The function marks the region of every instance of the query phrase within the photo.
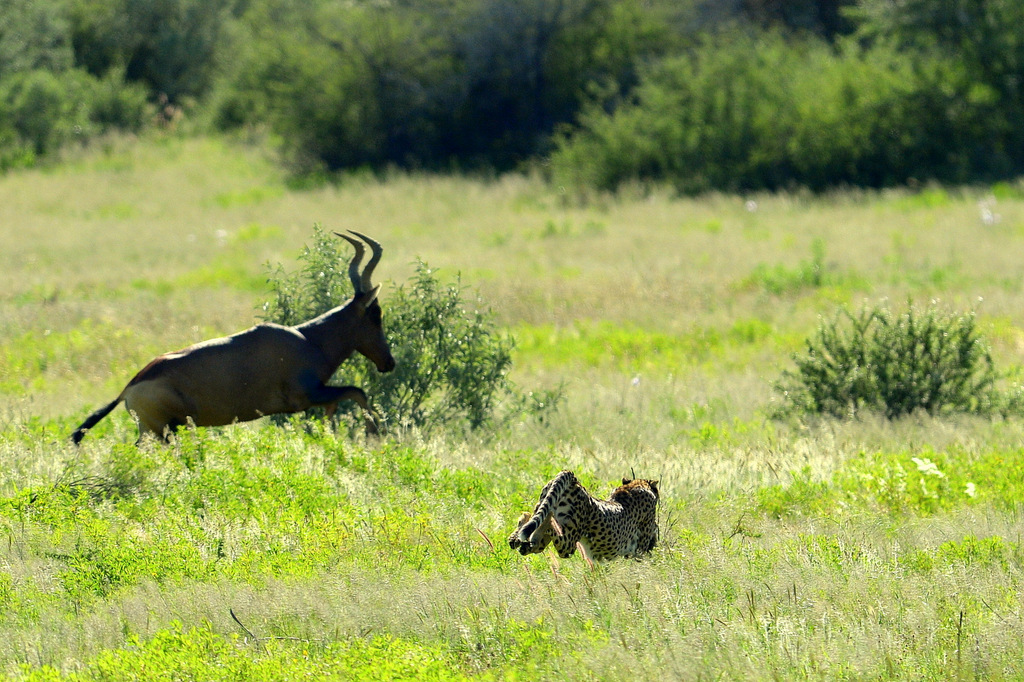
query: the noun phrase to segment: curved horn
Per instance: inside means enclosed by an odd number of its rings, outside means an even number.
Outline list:
[[[347,235],[335,232],[334,234],[344,239],[353,245],[355,249],[355,254],[349,265],[348,272],[351,281],[354,288],[354,293],[358,294],[367,290],[363,288],[359,272],[359,267],[365,250],[363,244]]]
[[[372,288],[371,278],[373,271],[381,258],[383,249],[379,243],[373,239],[353,230],[348,231],[356,235],[370,246],[372,252],[372,256],[362,273],[361,280],[362,291],[370,291]]]

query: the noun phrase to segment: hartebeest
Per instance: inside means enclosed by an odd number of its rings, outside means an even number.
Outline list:
[[[362,389],[351,386],[338,387],[326,385],[341,363],[357,351],[372,361],[380,372],[388,372],[396,366],[383,330],[381,309],[377,298],[379,287],[371,285],[371,276],[383,252],[379,243],[359,233],[351,231],[372,249],[372,257],[360,275],[359,267],[365,250],[362,242],[335,232],[356,248],[348,272],[356,293],[350,301],[296,327],[264,323],[227,337],[215,338],[156,358],[136,374],[114,401],[92,413],[72,434],[72,441],[79,443],[87,431],[123,401],[138,423],[140,441],[147,432],[164,440],[179,427],[191,423],[197,426],[218,426],[274,414],[298,412],[318,404],[332,411],[339,400],[354,400],[369,414],[373,413]]]

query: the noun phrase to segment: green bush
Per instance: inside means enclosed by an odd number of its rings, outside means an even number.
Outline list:
[[[69,36],[69,25],[65,2],[37,2],[33,0],[0,0],[0,16],[4,17],[0,24],[0,81],[13,74],[34,70],[65,71],[74,65],[74,55]]]
[[[389,425],[427,430],[451,426],[475,429],[527,410],[550,409],[557,395],[518,394],[508,377],[514,341],[496,330],[491,315],[480,308],[468,310],[460,281],[444,285],[426,264],[418,260],[413,280],[382,296],[385,331],[397,366],[392,372],[381,375],[370,361],[360,357],[346,367],[344,383],[361,386]],[[288,273],[279,265],[271,270],[269,281],[274,298],[263,306],[264,320],[291,325],[310,319],[346,301],[352,294],[346,268],[351,255],[347,244],[316,227],[312,247],[306,245],[300,257],[303,265],[296,273]]]
[[[72,38],[73,28],[68,3],[40,3],[27,0],[0,0],[0,15],[5,19],[0,24],[0,171],[11,167],[26,166],[68,144],[85,141],[112,128],[134,131],[142,128],[151,115],[144,87],[125,83],[122,69],[114,68],[95,74],[77,66]]]
[[[226,27],[236,3],[231,0],[162,0],[158,2],[140,2],[136,0],[69,0],[67,13],[76,64],[99,78],[115,71],[127,82],[137,84],[148,92],[153,101],[163,98],[178,106],[206,94],[220,65],[216,51],[223,49],[228,55]]]
[[[114,74],[99,79],[78,68],[60,72],[37,69],[16,73],[0,81],[0,169],[18,165],[26,165],[71,143],[82,142],[109,129],[138,130],[145,124],[150,112],[143,88],[125,84]]]
[[[831,320],[820,325],[815,336],[808,339],[806,354],[794,356],[796,371],[785,371],[776,388],[785,403],[780,413],[819,414],[843,418],[863,410],[875,411],[893,419],[921,409],[931,415],[951,413],[993,414],[1021,410],[1021,391],[1007,392],[997,387],[1002,377],[994,368],[988,346],[977,332],[974,313],[949,313],[933,304],[923,310],[910,304],[905,312],[895,314],[886,307],[865,308],[856,316],[844,308]]]
[[[611,112],[605,103],[596,103],[581,114],[578,127],[562,135],[552,156],[552,178],[568,188],[611,190],[635,180],[671,183],[686,194],[711,190],[739,191],[803,186],[818,190],[839,184],[886,187],[912,178],[957,181],[1006,165],[993,154],[1001,146],[1005,127],[990,90],[973,82],[961,64],[941,56],[905,52],[882,41],[867,49],[852,40],[833,45],[812,37],[798,38],[771,32],[753,34],[739,32],[702,36],[691,52],[664,59],[647,70],[632,95]]]
[[[546,150],[554,127],[572,122],[583,102],[593,98],[596,90],[625,88],[633,84],[637,59],[660,51],[672,34],[646,10],[624,0],[574,0],[554,4],[545,0],[462,0],[452,3],[394,3],[280,2],[252,3],[231,26],[231,59],[225,61],[213,102],[213,117],[220,128],[267,124],[278,137],[289,161],[301,171],[397,166],[442,169],[488,166],[508,169]]]

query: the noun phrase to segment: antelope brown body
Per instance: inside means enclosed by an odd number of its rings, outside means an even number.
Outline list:
[[[382,313],[377,297],[379,287],[371,286],[371,275],[383,252],[378,242],[356,232],[352,232],[370,246],[373,255],[361,275],[358,270],[364,251],[364,244],[346,235],[339,235],[354,245],[356,251],[348,270],[356,293],[350,301],[302,324],[292,327],[263,323],[230,336],[208,340],[181,350],[161,355],[137,373],[115,400],[91,414],[71,435],[77,445],[87,431],[123,401],[138,422],[140,440],[147,433],[166,440],[168,434],[191,422],[197,426],[215,426],[250,420],[272,414],[298,412],[320,404],[332,411],[339,400],[354,400],[368,413],[372,413],[362,388],[326,385],[341,363],[356,351],[371,360],[380,372],[389,372],[395,365],[382,327]]]

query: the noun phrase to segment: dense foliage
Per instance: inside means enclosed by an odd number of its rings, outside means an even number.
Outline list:
[[[799,185],[820,189],[839,183],[867,186],[893,185],[917,176],[954,180],[991,170],[999,159],[971,157],[983,131],[995,136],[997,119],[985,119],[991,100],[970,83],[960,81],[955,65],[938,60],[919,60],[883,44],[867,51],[853,42],[835,46],[811,39],[798,43],[776,32],[756,35],[741,33],[703,38],[694,54],[666,59],[650,69],[630,101],[609,114],[602,108],[591,108],[581,117],[581,128],[563,137],[554,156],[555,177],[564,185],[610,189],[630,179],[667,179],[684,191],[776,189]]]
[[[545,0],[436,0],[392,3],[273,0],[269,2],[166,0],[162,2],[63,0],[52,3],[0,0],[0,167],[30,163],[68,143],[91,138],[112,128],[133,130],[186,117],[197,125],[270,131],[293,170],[303,173],[355,168],[511,169],[535,160],[549,161],[553,180],[566,187],[612,189],[627,181],[667,181],[684,192],[848,185],[885,186],[919,180],[965,181],[1020,173],[1024,164],[1024,89],[1024,5],[1014,0],[914,0],[896,3],[879,0],[721,1]]]
[[[822,414],[841,418],[865,410],[878,412],[891,419],[922,410],[931,415],[955,413],[993,414],[1021,408],[1020,394],[1002,390],[997,386],[1001,375],[995,370],[987,344],[977,331],[974,314],[947,313],[934,304],[922,309],[912,306],[898,314],[883,306],[866,308],[856,315],[844,309],[835,318],[820,325],[815,336],[807,340],[806,354],[795,356],[796,370],[786,372],[778,387],[786,402],[786,408],[803,413]]]
[[[58,4],[31,2],[27,0],[0,0],[0,108],[0,170],[33,164],[37,159],[73,142],[86,140],[111,129],[137,130],[143,127],[150,112],[145,88],[125,81],[119,68],[111,68],[97,75],[78,66],[71,40],[71,26],[66,9]]]
[[[598,86],[626,87],[634,81],[637,61],[664,48],[663,26],[656,25],[635,3],[603,0],[575,0],[553,3],[543,0],[437,0],[421,3],[268,3],[247,12],[237,24],[239,53],[226,73],[215,104],[218,124],[225,127],[268,123],[283,139],[286,150],[300,168],[340,168],[394,164],[417,167],[480,166],[508,167],[546,149],[555,125],[570,122],[590,90]]]

